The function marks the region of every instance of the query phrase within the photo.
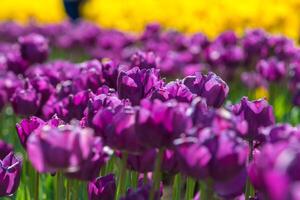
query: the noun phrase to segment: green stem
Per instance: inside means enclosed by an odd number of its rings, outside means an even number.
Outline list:
[[[247,179],[245,191],[245,199],[247,200],[251,197],[250,196],[254,195],[254,191],[255,192],[253,187],[250,181],[249,177],[247,177]],[[253,159],[253,149],[254,151],[253,141],[251,141],[253,140],[249,141],[250,153],[249,151],[248,165]]]
[[[153,177],[154,175],[153,186],[151,189],[150,194],[150,200],[154,200],[155,194],[155,192],[159,189],[161,178],[161,165],[163,157],[164,151],[164,149],[162,148],[160,148],[156,159],[154,172]]]
[[[70,193],[71,185],[71,180],[67,179],[66,180],[66,200],[70,200],[70,196],[71,192]]]
[[[195,184],[196,184],[194,179],[193,179],[189,177],[187,179],[187,183],[186,190],[185,199],[188,200],[192,199],[194,195]]]
[[[59,172],[57,172],[56,177],[56,200],[64,199],[63,198],[63,189],[62,191],[63,187],[62,174]]]
[[[134,171],[132,171],[131,174],[131,179],[132,187],[135,188],[137,187],[138,183],[138,173]]]
[[[181,192],[182,180],[182,176],[179,172],[177,175],[175,175],[173,183],[173,192],[172,197],[173,195],[172,199],[176,200],[180,200],[181,198]]]
[[[212,179],[208,178],[205,183],[202,184],[203,190],[202,189],[203,195],[203,200],[212,200],[214,199],[213,184]],[[201,200],[202,198],[202,193],[201,195]]]
[[[33,199],[38,200],[39,200],[39,174],[36,170],[35,177],[35,198]]]
[[[126,188],[125,189],[126,177],[126,169],[128,154],[127,152],[124,152],[122,156],[122,160],[120,161],[122,161],[121,166],[119,179],[117,191],[117,195],[116,196],[118,200],[125,192]]]

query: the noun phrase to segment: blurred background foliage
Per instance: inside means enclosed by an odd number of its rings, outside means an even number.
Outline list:
[[[87,0],[82,7],[82,14],[84,18],[92,21],[105,28],[116,28],[120,30],[134,32],[141,31],[146,24],[152,22],[158,22],[167,28],[171,28],[190,33],[201,31],[211,37],[213,37],[225,30],[229,29],[234,30],[238,33],[242,33],[245,29],[252,28],[263,28],[270,32],[284,34],[295,39],[299,39],[300,33],[300,0],[253,0],[249,1],[231,0],[211,0],[207,1],[201,0],[145,0],[141,1],[133,0]],[[55,23],[66,19],[62,0],[1,0],[0,13],[0,20],[15,20],[22,23],[33,21],[40,23]]]

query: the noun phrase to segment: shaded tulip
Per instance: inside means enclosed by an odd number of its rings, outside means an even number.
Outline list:
[[[20,182],[20,179],[22,167],[22,161],[18,158],[11,152],[4,159],[0,159],[0,197],[10,196],[11,195],[16,192]]]
[[[154,148],[169,147],[173,145],[173,140],[177,138],[182,134],[191,126],[191,122],[186,113],[187,105],[185,104],[178,103],[175,101],[162,102],[158,100],[155,100],[152,102],[148,100],[143,100],[140,107],[137,111],[136,120],[136,129],[137,133],[140,143],[144,145],[149,148]]]
[[[33,33],[28,35],[20,37],[18,40],[18,41],[20,45],[20,50],[23,58],[31,63],[41,63],[47,60],[49,51],[48,43],[47,39],[43,37],[44,36],[37,34]]]
[[[0,160],[3,160],[9,153],[13,151],[13,146],[9,144],[8,144],[5,142],[1,140],[0,141]]]
[[[14,52],[9,52],[6,57],[7,57],[7,69],[10,71],[14,72],[16,74],[24,74],[25,72],[29,67],[29,63],[25,60],[24,60],[20,54],[20,52],[12,51]]]
[[[31,84],[27,83],[24,89],[23,88],[17,89],[11,99],[12,106],[14,110],[15,113],[20,115],[27,116],[35,115],[38,111],[40,107],[41,103],[41,94],[36,91],[32,86]]]
[[[249,140],[252,140],[257,139],[259,132],[259,128],[269,126],[275,123],[275,118],[273,113],[273,109],[271,105],[269,105],[267,101],[263,99],[253,100],[255,101],[249,101],[247,97],[242,97],[241,102],[237,104],[232,107],[232,112],[236,115],[237,115],[246,121],[247,121],[248,125],[248,130],[245,134],[241,135]]]
[[[139,51],[137,52],[131,56],[131,66],[134,67],[139,67],[141,69],[157,68],[159,64],[159,58],[155,56],[156,55],[152,52],[143,52]]]
[[[141,185],[135,190],[131,189],[131,188],[127,190],[126,194],[125,196],[120,198],[120,200],[146,200],[150,199],[150,193],[152,186],[149,184],[145,184],[147,185]],[[156,191],[154,195],[154,200],[158,200],[161,199],[162,194],[162,190],[160,187],[160,191]]]
[[[138,139],[135,126],[136,122],[136,113],[133,107],[126,106],[118,112],[113,116],[111,121],[108,125],[105,130],[105,136],[106,140],[105,140],[108,145],[109,146],[115,149],[122,151],[135,152],[139,152],[143,151],[144,147],[140,144]]]
[[[99,177],[92,181],[88,183],[88,196],[89,200],[111,200],[115,199],[116,187],[116,183],[115,176],[112,174],[108,174],[108,175],[101,177]]]

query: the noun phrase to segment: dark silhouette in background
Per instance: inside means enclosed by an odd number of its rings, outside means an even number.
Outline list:
[[[64,4],[65,10],[67,14],[73,22],[74,21],[75,21],[81,17],[80,8],[80,7],[83,3],[86,0],[63,0]]]

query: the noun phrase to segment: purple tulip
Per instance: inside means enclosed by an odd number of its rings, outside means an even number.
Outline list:
[[[93,136],[93,131],[90,129],[83,129],[77,126],[65,125],[66,126],[52,127],[47,125],[35,130],[29,137],[27,141],[27,151],[29,159],[36,170],[42,173],[49,172],[55,172],[59,170],[65,171],[70,173],[79,171],[84,163],[88,161],[93,153],[93,146],[95,142],[95,138]],[[57,155],[55,157],[52,155]]]
[[[27,82],[25,88],[23,89],[24,88],[17,89],[11,99],[12,106],[14,110],[15,113],[20,115],[27,116],[35,115],[38,111],[40,107],[41,99],[41,94],[36,91],[32,86],[31,84]]]
[[[55,90],[53,86],[54,85],[51,85],[49,78],[45,76],[38,76],[30,80],[30,82],[32,86],[37,92],[41,94],[41,105],[44,105],[46,102],[54,92]]]
[[[159,64],[159,58],[155,56],[156,55],[152,52],[147,52],[147,53],[139,51],[132,55],[131,60],[131,66],[134,67],[139,67],[141,69],[157,68]]]
[[[18,158],[11,152],[4,159],[0,159],[0,197],[9,196],[16,192],[20,182],[20,179],[22,167],[22,161]]]
[[[243,84],[245,84],[248,88],[253,89],[260,87],[262,87],[267,88],[268,84],[267,82],[259,73],[255,72],[250,73],[248,72],[243,72],[241,76],[241,81],[242,79]]]
[[[162,85],[162,80],[159,79],[159,77],[158,70],[154,69],[141,69],[141,70],[137,67],[135,67],[125,72],[123,71],[119,74],[117,83],[117,89],[119,97],[119,98],[123,99],[127,98],[131,101],[133,105],[135,105],[139,104],[140,100],[151,95],[151,92],[158,88]]]
[[[132,154],[128,154],[127,165],[131,170],[134,170],[140,173],[142,173],[153,172],[154,168],[155,159],[158,153],[157,149],[150,149],[136,155]],[[165,172],[176,174],[178,171],[178,162],[175,154],[173,150],[167,149],[164,152],[163,159],[161,165],[161,169]]]
[[[108,174],[108,175],[101,177],[99,177],[93,181],[89,182],[88,187],[88,196],[89,200],[111,200],[115,199],[116,187],[116,182],[115,178],[113,174]]]
[[[139,185],[137,189],[135,190],[131,189],[131,188],[127,190],[127,192],[125,196],[120,198],[120,200],[148,200],[150,197],[150,193],[152,186],[149,184],[145,184],[147,185]],[[155,192],[154,199],[154,200],[158,200],[161,199],[162,193],[163,195],[161,187],[160,190]]]
[[[140,107],[137,112],[136,121],[136,129],[139,140],[142,144],[149,148],[155,148],[168,147],[173,145],[173,140],[179,137],[180,135],[185,133],[187,129],[191,126],[191,122],[186,113],[187,105],[185,104],[178,103],[175,101],[162,102],[158,100],[155,100],[152,102],[148,100],[143,100]]]
[[[219,77],[213,73],[212,74],[211,72],[206,75],[198,74],[195,75],[197,76],[189,76],[184,79],[183,82],[190,90],[193,93],[206,99],[206,101],[207,105],[218,108],[219,107],[223,104],[228,94],[229,90],[229,88],[227,84]]]
[[[262,77],[269,81],[277,81],[281,80],[285,77],[286,73],[286,68],[285,63],[281,61],[277,61],[276,59],[272,58],[271,59],[265,60],[264,59],[259,61],[256,66],[257,71],[261,74]]]
[[[140,152],[144,150],[144,148],[139,142],[135,127],[136,125],[136,112],[133,107],[127,106],[126,106],[114,115],[112,116],[111,121],[107,126],[105,130],[105,140],[108,145],[113,148],[121,151],[136,152]]]
[[[237,104],[232,107],[232,112],[236,115],[247,121],[248,125],[248,131],[243,135],[241,135],[249,140],[253,140],[258,138],[259,133],[259,128],[269,126],[275,123],[275,119],[272,106],[270,106],[266,100],[262,99],[255,100],[253,101],[249,101],[247,97],[242,97],[241,102]]]
[[[6,54],[8,55],[6,56],[7,60],[7,69],[10,71],[14,72],[16,74],[24,74],[25,72],[29,67],[29,64],[26,59],[25,61],[20,54],[21,53],[17,51],[13,51]]]
[[[177,80],[178,81],[173,81],[168,83],[167,85],[162,88],[155,90],[151,96],[151,99],[158,99],[162,101],[166,101],[171,99],[175,99],[179,102],[183,102],[190,103],[194,97],[195,96],[181,81]]]
[[[102,62],[102,69],[103,77],[105,78],[106,82],[107,85],[112,88],[117,88],[117,80],[119,72],[119,65],[118,65],[114,62],[110,60],[111,61]]]
[[[4,142],[5,141],[0,140],[0,160],[3,160],[9,153],[13,151],[13,146]]]
[[[48,42],[46,38],[45,38],[41,35],[32,33],[28,35],[20,37],[18,40],[18,41],[20,45],[20,50],[23,58],[31,63],[41,63],[47,60],[48,55],[49,51]]]
[[[80,69],[80,76],[74,78],[74,83],[73,83],[77,90],[87,90],[89,89],[93,91],[94,92],[96,92],[99,87],[104,84],[105,80],[102,73],[102,67],[101,63],[97,60],[94,59],[94,60],[87,61],[80,64],[78,66]]]
[[[29,136],[33,131],[41,126],[47,124],[42,119],[33,116],[28,119],[23,119],[20,123],[16,124],[17,133],[21,143],[24,148],[26,149],[26,143]]]
[[[189,138],[189,139],[181,141],[180,142],[176,141],[176,150],[179,161],[179,168],[180,172],[181,172],[196,179],[204,179],[208,177],[209,173],[209,163],[212,158],[212,156],[208,148],[205,146],[196,142],[197,138]]]

